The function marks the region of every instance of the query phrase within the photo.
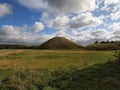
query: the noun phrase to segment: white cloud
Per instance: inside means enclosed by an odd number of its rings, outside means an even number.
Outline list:
[[[58,14],[62,14],[75,13],[79,13],[87,11],[91,11],[97,8],[95,1],[96,0],[74,0],[76,1],[72,0],[47,0],[48,2],[48,6],[52,8],[53,10],[54,11],[58,13]]]
[[[91,12],[87,12],[85,13],[79,14],[76,16],[71,17],[65,16],[58,16],[54,19],[56,20],[53,20],[53,22],[52,27],[56,29],[76,29],[76,30],[83,27],[88,26],[92,26],[93,27],[101,24],[102,22],[101,18],[93,16]]]
[[[120,11],[118,11],[114,13],[110,13],[112,14],[110,16],[112,20],[116,20],[120,19]]]
[[[105,6],[109,6],[111,4],[116,4],[120,2],[119,0],[104,0],[104,2]]]
[[[61,30],[55,33],[54,36],[59,37],[64,37],[68,39],[71,39],[71,35],[65,32],[68,30],[63,30],[65,29]]]
[[[42,14],[42,18],[49,18],[49,16],[48,12],[43,12]]]
[[[113,23],[109,25],[109,28],[113,31],[111,31],[113,36],[110,38],[113,40],[120,40],[120,23],[119,22],[117,23]]]
[[[111,5],[112,8],[108,11],[110,11],[110,15],[109,16],[112,20],[116,20],[120,19],[120,1],[118,0],[115,2],[114,0],[115,6],[112,7]]]
[[[73,29],[71,33],[67,33],[67,30],[62,30],[58,31],[55,33],[51,35],[43,35],[35,34],[31,32],[24,31],[21,29],[25,27],[23,26],[24,27],[20,27],[9,25],[3,25],[0,29],[0,43],[5,43],[20,44],[40,44],[44,42],[53,37],[58,36],[67,38],[74,41],[75,42],[79,44],[85,45],[95,42],[96,40],[100,41],[105,40],[120,40],[120,33],[119,29],[114,30],[110,32],[104,29],[100,29],[94,30],[90,29],[81,31],[77,30],[78,31],[74,30]]]
[[[59,29],[66,28],[67,28],[67,25],[69,21],[69,18],[66,16],[58,17],[60,16],[56,17],[54,21],[52,26],[55,28]]]
[[[41,16],[40,15],[40,20],[45,26],[50,27],[51,27],[53,23],[53,19],[49,16],[53,16],[51,15],[47,12],[43,12]]]
[[[46,8],[47,6],[47,2],[46,4],[45,0],[18,0],[18,2],[27,7],[31,9],[35,9],[39,11],[42,9]]]
[[[110,32],[106,31],[108,30],[102,29],[101,30],[97,30],[97,31],[91,33],[92,36],[94,36],[94,39],[101,41],[104,40],[109,40],[111,37]]]
[[[5,3],[3,4],[0,3],[0,18],[8,14],[11,14],[12,12],[12,7],[8,4]]]
[[[31,31],[34,32],[38,32],[44,29],[44,25],[40,22],[34,22],[36,23],[32,26]]]
[[[85,26],[94,25],[92,26],[97,25],[98,25],[102,23],[102,21],[98,18],[93,16],[92,13],[86,12],[88,13],[83,13],[77,16],[72,17],[69,23],[69,27],[73,29],[77,29]]]
[[[39,11],[45,9],[46,9],[51,12],[56,12],[56,14],[62,14],[75,13],[79,13],[87,11],[91,11],[97,8],[95,1],[96,0],[74,0],[76,1],[72,0],[35,0],[37,1],[31,0],[18,0],[21,4],[29,8],[38,10]]]
[[[49,39],[53,37],[53,35],[38,35],[37,33],[37,35],[30,32],[23,31],[24,26],[22,27],[15,26],[11,25],[3,25],[0,29],[0,45],[1,43],[6,44],[4,43],[9,44],[40,44]]]
[[[109,29],[113,31],[118,30],[120,30],[120,23],[118,22],[117,24],[116,22],[114,23],[108,24],[107,29]]]
[[[110,39],[114,40],[118,40],[116,41],[120,40],[120,30],[118,29],[116,30],[114,30],[113,33],[113,37]]]
[[[29,8],[38,10],[40,11],[44,9],[44,10],[40,19],[40,21],[42,21],[45,25],[46,26],[51,27],[57,29],[67,29],[69,27],[71,29],[78,29],[85,26],[92,25],[96,25],[101,23],[102,21],[98,18],[93,16],[90,12],[90,11],[92,11],[96,9],[97,8],[96,1],[97,0],[74,0],[76,1],[72,0],[35,0],[37,1],[31,0],[19,0],[20,3],[25,6]],[[71,14],[74,14],[72,13],[77,14],[79,15],[77,16],[75,16],[71,18],[72,17],[67,17]],[[82,13],[84,12],[88,12],[90,13]],[[33,29],[32,31],[34,31]]]
[[[111,40],[111,39],[113,36],[113,32],[110,32],[104,29],[99,29],[95,30],[89,29],[88,30],[80,31],[76,31],[75,33],[73,32],[72,36],[72,40],[81,45],[87,45],[93,43],[97,40],[98,41],[104,41]]]
[[[107,18],[103,15],[102,15],[98,17],[102,22],[103,20],[103,19]]]
[[[113,12],[117,10],[118,9],[120,9],[120,0],[99,0],[101,1],[98,0],[97,2],[104,2],[104,4],[101,9],[101,10],[112,11]],[[112,8],[115,4],[115,7],[111,9],[111,6]]]
[[[9,25],[3,25],[0,29],[0,43],[4,42],[8,42],[8,43],[12,41],[12,42],[17,41],[15,42],[19,41],[21,41],[19,40],[24,38],[25,37],[20,37],[21,35],[20,27]]]

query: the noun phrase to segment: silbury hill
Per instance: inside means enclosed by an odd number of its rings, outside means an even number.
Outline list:
[[[78,45],[75,43],[63,37],[55,37],[47,41],[39,46],[37,47],[40,49],[77,49],[80,48],[78,49],[83,48],[82,46]]]

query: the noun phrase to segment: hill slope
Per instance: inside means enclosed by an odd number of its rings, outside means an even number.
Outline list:
[[[83,47],[81,46],[80,46],[69,40],[63,37],[55,37],[51,39],[44,43],[37,48],[42,49],[75,49]]]
[[[95,50],[120,50],[120,41],[116,41],[112,42],[104,43],[92,44],[87,46],[86,49]]]

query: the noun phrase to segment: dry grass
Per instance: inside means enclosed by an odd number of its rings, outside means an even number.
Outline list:
[[[101,51],[92,51],[70,50],[0,50],[0,69],[9,69],[16,70],[33,69],[55,69],[60,68],[75,67],[84,68],[92,65],[98,63],[104,63],[108,61],[108,58],[112,58],[114,52],[112,51],[105,51],[107,52]]]
[[[13,55],[18,54],[23,52],[23,50],[0,50],[0,57],[3,57]]]

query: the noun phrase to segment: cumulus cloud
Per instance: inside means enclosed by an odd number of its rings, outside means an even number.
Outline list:
[[[67,30],[63,30],[65,29],[61,30],[55,33],[54,36],[59,37],[64,37],[71,40],[71,35],[67,33]]]
[[[3,35],[8,35],[19,34],[19,30],[20,28],[19,27],[15,27],[11,25],[3,25],[0,31],[0,34]]]
[[[114,13],[110,13],[112,14],[110,16],[112,20],[116,20],[120,19],[120,11],[118,11]]]
[[[115,40],[120,40],[120,23],[115,23],[111,24],[109,28],[113,29],[112,30],[113,37],[110,39]]]
[[[52,27],[58,29],[69,29],[67,28],[72,29],[78,29],[82,27],[89,26],[96,26],[101,24],[102,22],[101,18],[96,17],[91,14],[93,13],[87,12],[85,13],[79,14],[76,16],[71,17],[73,18],[66,16],[60,16],[56,17],[54,21],[53,22]]]
[[[106,7],[112,4],[115,4],[120,3],[120,1],[118,0],[104,0],[104,3]]]
[[[69,23],[70,28],[75,29],[77,29],[85,26],[92,25],[97,25],[102,23],[102,21],[98,18],[93,16],[92,13],[86,12],[88,13],[83,13],[77,16],[72,17]]]
[[[113,37],[110,39],[117,41],[119,41],[120,39],[120,30],[114,30],[113,33]]]
[[[113,31],[118,30],[120,30],[120,23],[119,22],[115,23],[117,22],[109,24],[108,23],[107,29],[109,29]]]
[[[10,42],[12,39],[12,42],[17,41],[21,41],[19,40],[23,38],[19,36],[21,35],[20,27],[18,27],[10,25],[3,25],[0,29],[0,40],[1,44],[3,42]]]
[[[107,12],[107,14],[103,13],[104,14],[108,16],[109,13],[113,13],[113,14],[119,11],[120,9],[120,0],[98,0],[97,2],[98,4],[96,5],[98,5],[100,10]]]
[[[69,21],[69,18],[66,16],[58,17],[60,16],[56,17],[54,21],[52,26],[55,28],[59,29],[64,28],[66,28]]]
[[[52,9],[58,13],[68,14],[69,13],[79,13],[87,11],[91,11],[97,8],[95,1],[96,0],[74,0],[76,1],[72,0],[47,0],[48,2],[48,6],[52,8]]]
[[[71,30],[71,28],[73,29],[77,29],[84,26],[96,24],[101,23],[101,21],[96,17],[92,16],[92,14],[90,13],[82,13],[85,12],[89,12],[94,10],[99,7],[96,4],[96,0],[74,0],[76,1],[72,0],[39,0],[33,1],[35,0],[18,0],[21,4],[29,8],[38,10],[40,11],[44,9],[44,12],[43,12],[40,20],[47,26],[57,29],[63,29],[63,28],[65,29],[69,27]],[[77,16],[71,17],[73,18],[67,17],[71,14],[78,14],[78,16]]]
[[[36,23],[32,26],[31,31],[34,32],[38,32],[44,29],[44,25],[40,22],[34,22]]]
[[[11,5],[5,3],[3,4],[0,3],[0,18],[8,14],[11,14],[12,13],[12,9]]]
[[[45,13],[44,11],[40,17],[40,21],[45,25],[49,27],[51,27],[53,23],[53,19],[51,18],[52,14],[51,16],[48,12],[45,11]]]
[[[104,29],[100,29],[102,30],[98,30],[96,31],[91,33],[92,36],[94,36],[94,39],[101,41],[104,40],[108,40],[113,36],[109,34],[111,33]]]
[[[41,9],[45,9],[47,6],[47,2],[46,4],[45,0],[34,0],[36,1],[32,0],[19,0],[17,1],[26,7],[30,8],[31,9],[35,9],[40,11]]]
[[[110,14],[108,16],[114,21],[120,19],[120,0],[105,0],[104,4],[105,3],[104,9],[105,7],[106,9],[108,8],[110,9],[105,11],[110,12]]]
[[[119,6],[120,2],[119,0],[95,0],[97,1],[97,5],[102,9],[100,10],[107,10],[105,11],[110,10],[111,12],[110,7],[112,5]],[[102,4],[102,5],[101,6],[101,4]],[[113,9],[112,8],[112,10],[113,10]]]
[[[47,8],[48,10],[48,11],[52,12],[56,12],[58,14],[63,14],[74,13],[78,13],[87,11],[91,11],[95,9],[96,8],[97,8],[95,1],[96,0],[88,0],[90,1],[86,0],[74,0],[76,1],[72,0],[35,0],[37,1],[31,0],[18,0],[21,4],[29,8],[35,9],[41,11],[39,10]]]
[[[55,33],[51,35],[44,34],[44,35],[35,34],[31,32],[24,31],[21,29],[25,26],[21,27],[9,25],[3,25],[0,29],[0,43],[5,43],[10,44],[8,43],[15,44],[40,44],[46,41],[51,38],[55,37],[56,36],[65,37],[81,45],[87,45],[96,41],[96,40],[100,41],[113,40],[120,40],[120,33],[119,29],[114,30],[110,32],[104,29],[100,29],[94,30],[90,29],[81,31],[77,30],[78,31],[74,30],[68,31],[71,33],[67,33],[67,30],[62,30],[58,31]]]
[[[77,31],[75,33],[73,32],[72,36],[72,40],[81,45],[87,45],[95,42],[96,41],[102,41],[111,40],[111,39],[113,36],[113,32],[110,32],[104,29],[98,29],[94,31],[95,30],[89,29],[88,30],[80,31],[81,32]]]
[[[24,27],[25,26],[21,27],[10,25],[3,25],[0,29],[0,44],[3,44],[1,43],[6,44],[4,43],[9,44],[40,44],[49,39],[53,37],[53,35],[36,35],[30,32],[24,31],[22,30]]]

